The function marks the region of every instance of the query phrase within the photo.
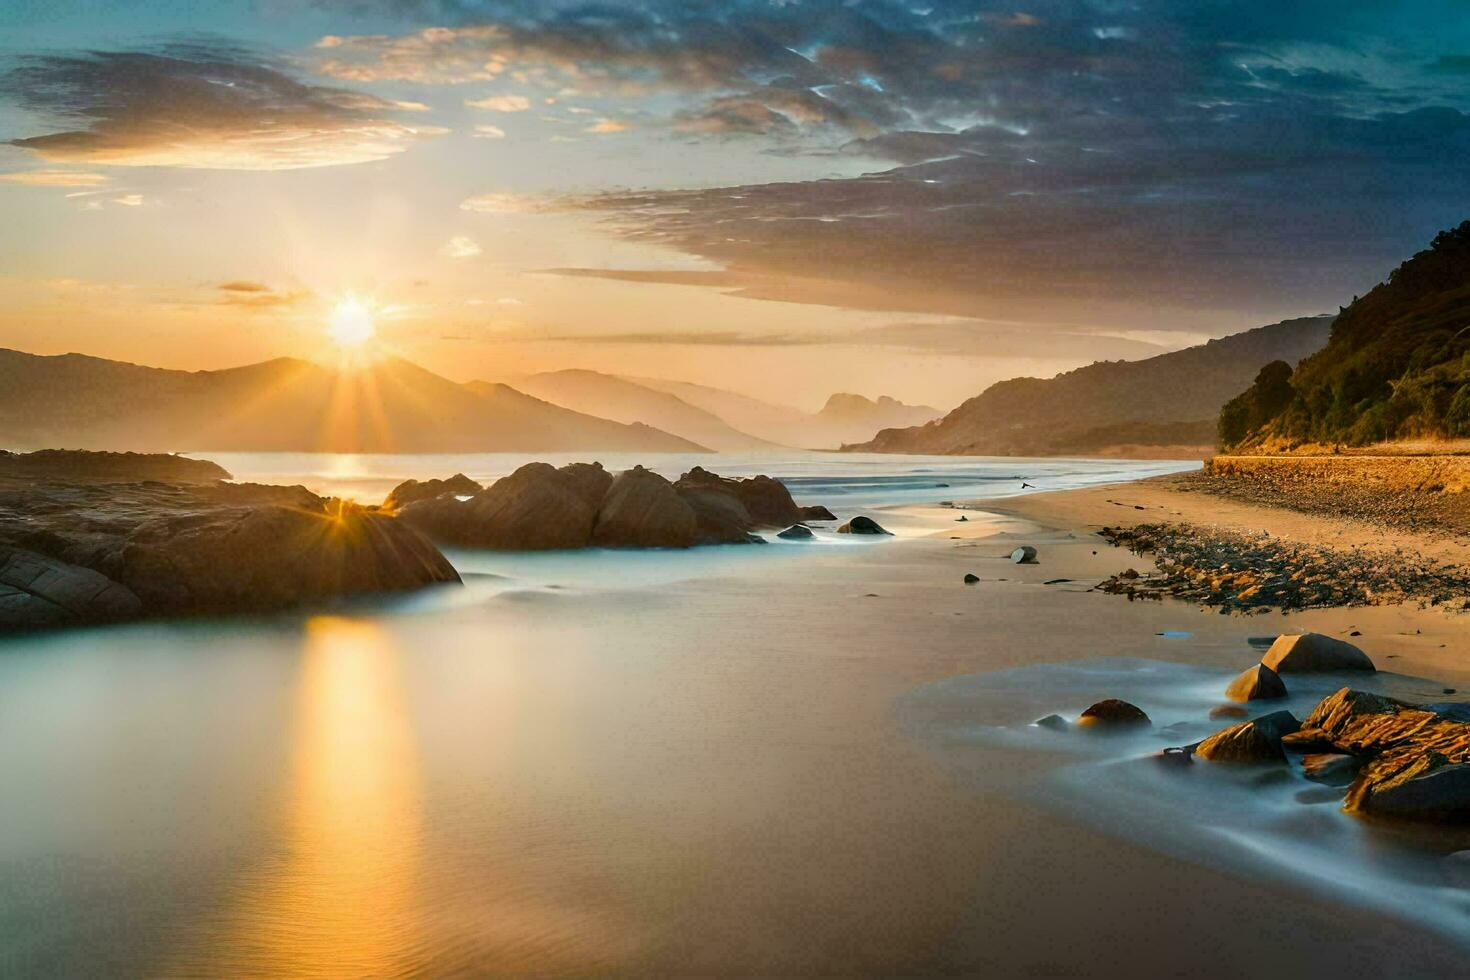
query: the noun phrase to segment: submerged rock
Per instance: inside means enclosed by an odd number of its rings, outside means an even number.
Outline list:
[[[1209,719],[1232,718],[1244,718],[1248,716],[1248,711],[1244,708],[1238,705],[1220,705],[1211,709],[1208,713]]]
[[[871,535],[889,535],[892,534],[871,518],[859,514],[836,529],[838,533],[864,534]]]
[[[802,524],[795,524],[777,533],[777,537],[789,540],[808,540],[814,538],[814,533],[806,526]]]
[[[1255,700],[1286,698],[1288,692],[1284,683],[1274,669],[1261,664],[1257,664],[1236,677],[1227,687],[1225,694],[1230,699],[1240,702]]]
[[[1079,726],[1102,729],[1113,729],[1148,726],[1151,722],[1148,716],[1136,706],[1120,699],[1105,699],[1090,706],[1081,713],[1077,722]]]
[[[1069,727],[1069,723],[1061,716],[1057,714],[1050,714],[1034,721],[1032,724],[1037,727],[1052,730],[1065,730]]]
[[[1320,672],[1344,670],[1375,671],[1375,665],[1361,649],[1350,643],[1317,633],[1278,636],[1262,659],[1262,663],[1278,673],[1299,672]]]
[[[1353,781],[1361,766],[1361,760],[1354,756],[1340,753],[1315,753],[1302,756],[1300,761],[1304,778],[1330,786],[1347,786]]]
[[[392,490],[382,503],[381,508],[387,511],[396,511],[413,502],[448,495],[470,496],[484,489],[482,485],[460,472],[449,478],[420,481],[412,479],[402,482]]]

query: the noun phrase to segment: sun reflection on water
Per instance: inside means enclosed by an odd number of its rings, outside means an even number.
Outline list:
[[[282,802],[279,857],[248,876],[227,916],[224,935],[196,950],[197,966],[214,975],[391,976],[409,972],[416,949],[421,807],[416,750],[402,701],[397,648],[380,626],[371,622],[319,616],[308,623],[296,701],[288,781]],[[224,964],[214,957],[222,953],[232,961]]]

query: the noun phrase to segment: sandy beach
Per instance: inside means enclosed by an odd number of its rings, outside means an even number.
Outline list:
[[[1377,909],[1303,875],[1221,868],[1217,841],[1116,832],[1076,800],[1031,784],[1065,760],[1057,746],[1025,742],[1028,721],[1049,710],[1076,713],[1123,675],[1099,674],[1093,692],[1026,681],[984,718],[945,719],[934,685],[1114,657],[1179,664],[1207,688],[1256,659],[1249,638],[1285,630],[1360,631],[1357,641],[1388,671],[1470,685],[1456,648],[1462,620],[1428,609],[1385,607],[1226,617],[1180,601],[1138,602],[1089,590],[1099,579],[1148,562],[1104,543],[1093,531],[1105,524],[1168,517],[1337,539],[1355,528],[1175,491],[1159,480],[948,507],[925,505],[872,511],[898,539],[802,550],[733,549],[716,568],[644,583],[629,562],[623,587],[579,584],[559,565],[512,580],[458,557],[468,588],[448,605],[430,598],[387,615],[277,622],[221,640],[208,624],[112,628],[103,654],[92,631],[55,635],[40,648],[0,659],[0,766],[7,779],[8,868],[0,894],[8,943],[0,973],[340,974],[344,964],[371,974],[737,975],[978,974],[994,976],[1448,974],[1462,967],[1465,947],[1444,929]],[[1020,742],[952,737],[932,720],[997,723]],[[109,697],[65,724],[48,708],[92,690],[103,676]],[[1039,549],[1038,565],[1013,565],[1005,556],[1021,542]],[[46,774],[59,769],[111,775],[62,786]],[[1311,810],[1352,833],[1352,819],[1320,805]],[[181,629],[198,634],[192,648],[171,651]],[[105,835],[87,816],[109,813]],[[146,746],[147,769],[127,765]]]

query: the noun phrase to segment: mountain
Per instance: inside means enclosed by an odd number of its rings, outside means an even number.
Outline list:
[[[1359,445],[1379,441],[1470,437],[1470,223],[1438,234],[1429,247],[1403,263],[1381,284],[1340,311],[1326,346],[1291,371],[1288,365],[1270,365],[1247,391],[1227,405],[1220,416],[1220,436],[1226,444],[1280,449],[1307,442]]]
[[[152,368],[76,354],[40,356],[0,348],[0,445],[16,448],[59,447],[146,451],[527,452],[586,451],[696,452],[704,447],[645,425],[628,425],[564,409],[500,384],[468,388],[400,359],[387,358],[356,369],[333,370],[310,362],[284,358],[227,370],[187,372]]]
[[[1289,320],[1144,360],[1099,362],[1049,379],[1021,378],[998,382],[938,420],[919,427],[884,430],[868,443],[843,447],[855,451],[987,455],[1045,455],[1114,453],[1145,454],[1152,447],[1200,448],[1215,443],[1215,417],[1227,400],[1251,382],[1263,365],[1276,360],[1295,362],[1315,352],[1326,342],[1333,317],[1322,316]]]
[[[564,408],[626,423],[640,422],[718,451],[755,452],[776,448],[773,443],[739,431],[714,413],[690,404],[676,395],[625,378],[589,370],[569,369],[517,377],[511,382],[516,389]],[[468,387],[481,391],[485,382],[471,382]]]
[[[885,428],[918,426],[941,417],[944,413],[932,407],[920,405],[909,405],[888,396],[881,396],[875,401],[860,395],[845,393],[838,393],[831,396],[820,411],[812,416],[808,425],[811,431],[819,433],[823,444],[838,446],[871,438]]]
[[[635,377],[628,379],[642,386],[674,394],[683,401],[716,415],[735,428],[780,445],[819,449],[836,449],[844,443],[868,438],[885,427],[915,425],[940,416],[943,412],[926,406],[911,406],[887,396],[881,396],[875,401],[856,395],[839,393],[831,396],[820,412],[808,413],[790,406],[774,404],[722,389],[684,382]]]

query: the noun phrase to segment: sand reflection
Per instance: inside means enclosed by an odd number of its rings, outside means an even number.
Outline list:
[[[410,960],[417,948],[416,895],[420,857],[420,798],[416,755],[403,704],[396,647],[380,626],[371,622],[322,617],[309,622],[294,716],[289,776],[283,801],[281,855],[259,871],[245,887],[222,941],[197,951],[207,972],[223,970],[233,975],[388,976],[411,972]]]

